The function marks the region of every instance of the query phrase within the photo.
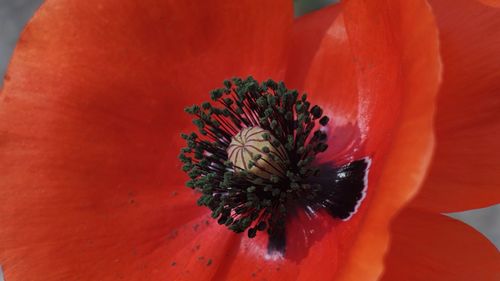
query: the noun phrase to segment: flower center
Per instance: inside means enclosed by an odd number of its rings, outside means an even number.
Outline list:
[[[244,80],[237,78],[224,82],[225,87],[211,91],[212,103],[208,102],[186,108],[186,112],[194,116],[193,122],[198,128],[199,133],[182,134],[188,145],[181,150],[180,159],[184,164],[182,169],[191,177],[186,186],[202,192],[197,204],[210,208],[212,217],[235,232],[247,232],[250,238],[255,237],[258,231],[266,230],[272,236],[283,235],[286,216],[290,208],[303,207],[310,211],[319,208],[325,208],[335,217],[344,219],[349,217],[356,209],[366,185],[366,174],[368,162],[365,158],[340,167],[331,167],[327,174],[320,174],[320,168],[314,161],[316,155],[327,150],[325,127],[330,119],[324,115],[321,107],[309,103],[306,94],[300,95],[296,90],[288,90],[282,82],[278,83],[271,80],[260,83],[250,77]]]
[[[274,138],[270,132],[256,126],[242,129],[237,135],[233,136],[230,144],[227,149],[228,158],[232,163],[234,168],[238,170],[247,171],[262,178],[269,179],[273,177],[286,177],[285,173],[287,165],[288,159],[287,153],[281,143]],[[275,141],[276,146],[272,145]]]

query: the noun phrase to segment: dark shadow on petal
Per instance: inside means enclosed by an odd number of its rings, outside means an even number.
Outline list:
[[[309,249],[313,244],[322,239],[324,235],[343,220],[347,220],[356,213],[357,209],[363,200],[365,196],[368,184],[368,174],[371,161],[368,157],[363,158],[339,167],[335,167],[332,163],[327,163],[320,165],[321,173],[310,183],[320,183],[323,187],[321,193],[316,199],[310,200],[305,199],[289,211],[287,219],[286,231],[276,232],[269,236],[268,249],[268,255],[279,255],[298,262],[307,256]],[[328,219],[327,216],[332,216],[335,220]]]
[[[342,222],[339,220],[332,220],[328,217],[329,215],[323,210],[319,210],[315,211],[311,209],[306,209],[302,208],[296,208],[293,213],[290,213],[287,222],[287,226],[286,253],[281,254],[288,259],[298,263],[308,255],[310,248],[324,237],[326,233],[330,232],[337,224]]]
[[[273,255],[277,254],[281,256],[284,256],[287,244],[286,241],[286,227],[284,226],[276,229],[273,233],[269,234],[268,248],[268,253],[269,255]]]
[[[368,181],[368,171],[371,163],[371,159],[367,157],[347,164],[337,168],[330,164],[326,163],[321,166],[322,171],[320,176],[313,180],[323,186],[322,192],[317,200],[307,202],[307,205],[313,207],[314,209],[325,208],[333,217],[345,220],[349,219],[356,211],[366,194],[366,190]]]

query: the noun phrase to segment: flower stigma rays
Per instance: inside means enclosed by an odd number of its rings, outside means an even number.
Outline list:
[[[314,220],[318,210],[323,209],[332,217],[346,222],[356,213],[366,194],[371,159],[366,157],[355,159],[351,156],[347,163],[336,163],[334,159],[319,161],[316,157],[327,150],[329,146],[327,133],[332,129],[329,125],[331,119],[320,106],[311,104],[306,94],[287,89],[284,83],[268,80],[261,83],[249,76],[245,79],[237,78],[223,81],[224,87],[210,91],[211,101],[188,107],[184,110],[194,117],[193,123],[199,131],[181,135],[188,145],[182,149],[179,157],[183,164],[182,170],[189,176],[186,186],[202,194],[196,204],[210,208],[212,218],[236,233],[246,232],[250,239],[262,232],[267,232],[269,238],[265,260],[275,260],[283,257],[286,249],[287,222],[294,210],[303,210],[309,220]]]

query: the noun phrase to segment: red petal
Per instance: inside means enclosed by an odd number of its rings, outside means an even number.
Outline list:
[[[346,14],[346,24],[354,53],[359,53],[356,58],[358,73],[358,90],[362,102],[369,102],[373,116],[369,118],[368,129],[367,152],[374,151],[374,157],[371,178],[380,175],[372,189],[371,199],[368,193],[365,222],[360,226],[358,239],[353,248],[341,280],[366,280],[368,276],[381,272],[381,257],[387,247],[387,227],[394,214],[415,194],[424,178],[431,157],[433,145],[433,120],[435,99],[440,78],[441,67],[438,49],[438,38],[433,16],[430,9],[425,1],[408,1],[392,2],[387,11],[380,9],[383,4],[372,2],[363,3],[352,1],[346,5],[351,5],[352,13]],[[375,18],[375,24],[362,24],[364,20],[355,21],[355,12],[362,13],[357,18]],[[387,26],[392,27],[387,33],[381,33]],[[396,70],[391,63],[393,59],[397,60]],[[391,84],[399,84],[400,88],[391,88]],[[369,42],[363,42],[360,38],[370,38]],[[390,128],[391,121],[395,122],[394,127]],[[366,118],[365,112],[361,116]]]
[[[500,150],[498,149],[500,130],[500,10],[469,0],[459,0],[452,3],[448,1],[430,1],[437,18],[440,31],[441,49],[444,66],[443,82],[438,102],[436,121],[437,148],[427,180],[414,205],[440,212],[450,212],[482,207],[500,202],[500,177]]]
[[[311,101],[322,106],[329,117],[334,119],[329,123],[337,126],[330,137],[336,142],[330,146],[323,158],[342,162],[346,161],[345,157],[351,156],[352,150],[359,147],[360,131],[354,124],[357,114],[359,100],[356,94],[357,90],[356,71],[353,61],[353,56],[346,33],[341,5],[333,5],[299,19],[294,26],[292,42],[293,46],[290,56],[286,80],[291,88],[296,88],[306,91],[313,99]]]
[[[226,227],[218,225],[208,214],[171,231],[168,240],[170,241],[161,241],[158,245],[157,253],[154,258],[147,261],[153,263],[158,268],[164,268],[153,275],[154,278],[150,277],[146,280],[222,280],[216,277],[220,271],[224,271],[227,266],[226,262],[227,254],[237,248],[241,236],[228,231]],[[143,274],[139,270],[136,274]]]
[[[167,239],[169,232],[207,212],[193,205],[196,197],[182,186],[184,178],[176,158],[181,144],[179,133],[190,122],[182,111],[184,106],[207,97],[208,90],[219,85],[223,79],[236,75],[252,74],[261,79],[270,76],[279,79],[282,72],[286,32],[291,22],[291,3],[287,1],[213,1],[207,2],[142,0],[138,1],[54,1],[47,1],[28,26],[21,38],[7,76],[0,105],[0,168],[2,172],[0,195],[3,200],[0,211],[0,260],[7,280],[166,280],[168,273],[179,269],[171,266],[169,258],[174,253],[180,263],[193,255],[186,249],[191,244]],[[213,272],[201,266],[196,277],[210,276]],[[182,239],[199,239],[185,229]],[[221,240],[219,245],[229,245],[224,236],[210,238]]]
[[[412,209],[407,209],[398,215],[391,228],[392,236],[390,250],[386,258],[386,268],[382,280],[387,281],[391,280],[426,281],[462,281],[477,280],[492,281],[497,280],[500,275],[500,255],[494,245],[478,232],[464,223],[442,215],[433,213],[428,213]]]
[[[340,237],[329,235],[318,241],[319,249],[323,244],[333,256],[343,257],[336,262],[330,262],[329,272],[338,270],[340,280],[372,280],[382,272],[382,258],[388,242],[388,225],[395,213],[416,193],[423,178],[432,153],[433,141],[433,119],[435,99],[440,78],[440,64],[437,33],[432,13],[425,1],[363,1],[351,0],[345,2],[340,12],[333,7],[301,20],[295,28],[295,45],[298,49],[297,54],[305,52],[310,62],[296,55],[292,55],[287,78],[293,86],[308,92],[314,102],[325,106],[327,111],[332,117],[330,149],[321,157],[323,161],[336,160],[344,161],[367,155],[373,158],[369,181],[368,195],[354,219],[338,225],[347,232]],[[321,36],[312,32],[315,25],[320,25]],[[307,76],[301,80],[302,71],[299,66],[307,68]],[[347,248],[341,249],[331,239],[337,239]],[[311,266],[304,270],[312,274],[318,270]],[[345,237],[352,237],[353,242],[341,241]],[[312,42],[310,47],[303,42]]]
[[[349,250],[350,254],[339,252],[338,256],[343,256],[340,280],[370,280],[382,272],[382,258],[388,242],[387,228],[392,216],[416,192],[423,177],[430,158],[433,144],[432,127],[433,106],[439,80],[440,68],[436,30],[430,10],[424,1],[406,1],[400,4],[375,1],[367,2],[351,0],[345,3],[344,12],[336,17],[336,10],[331,9],[333,20],[319,44],[306,45],[309,40],[296,39],[302,49],[313,48],[316,52],[310,63],[299,63],[309,68],[304,85],[295,86],[305,89],[315,101],[327,107],[333,117],[331,149],[321,158],[326,161],[351,156],[359,157],[368,155],[374,158],[370,174],[368,194],[366,201],[354,219],[344,224],[349,225],[347,236],[356,238]],[[315,25],[315,18],[305,19],[304,24]],[[323,23],[329,24],[332,19],[322,15]],[[341,139],[347,135],[351,142]],[[306,26],[296,30],[307,30]],[[305,38],[312,37],[306,33]]]
[[[216,280],[249,280],[253,277],[259,280],[331,280],[336,276],[349,249],[352,244],[353,237],[351,237],[353,224],[347,224],[331,218],[328,214],[322,212],[316,213],[317,217],[312,220],[302,211],[298,211],[294,218],[287,222],[286,249],[284,257],[277,253],[267,253],[267,239],[263,234],[253,239],[244,238],[239,247],[228,253],[227,258],[224,262],[228,267],[218,275]],[[352,219],[359,223],[359,217]]]
[[[500,0],[477,0],[483,3],[484,4],[489,5],[493,7],[500,8]]]

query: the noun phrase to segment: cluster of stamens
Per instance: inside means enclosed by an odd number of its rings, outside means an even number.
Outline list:
[[[212,217],[235,232],[243,232],[247,229],[249,238],[255,237],[257,232],[266,230],[270,233],[283,230],[288,207],[305,200],[311,201],[321,193],[322,186],[307,179],[319,174],[319,170],[313,166],[315,155],[327,149],[326,134],[320,127],[327,125],[329,118],[323,115],[323,110],[317,105],[312,106],[307,100],[306,94],[300,95],[296,90],[288,90],[283,83],[270,80],[260,83],[250,77],[244,80],[237,78],[224,81],[225,87],[211,91],[211,101],[185,108],[186,112],[194,116],[193,122],[198,128],[199,133],[182,134],[188,145],[183,148],[180,157],[184,170],[190,178],[186,185],[202,193],[197,203],[210,209]]]

